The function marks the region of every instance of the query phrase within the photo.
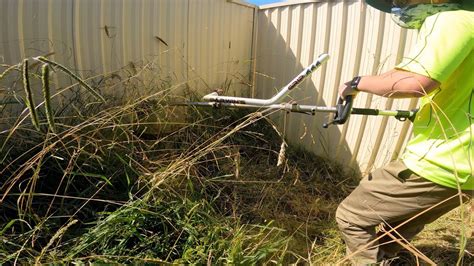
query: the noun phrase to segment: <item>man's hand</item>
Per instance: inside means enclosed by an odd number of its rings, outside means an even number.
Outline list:
[[[355,97],[359,91],[351,87],[352,80],[346,82],[339,87],[339,97],[340,95],[341,99],[345,99],[347,95],[352,95]]]

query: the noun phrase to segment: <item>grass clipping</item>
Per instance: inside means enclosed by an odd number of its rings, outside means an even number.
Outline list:
[[[88,262],[113,263],[285,264],[290,263],[318,264],[335,262],[344,257],[344,246],[337,232],[333,217],[337,205],[357,183],[357,178],[347,173],[337,164],[287,145],[264,112],[248,113],[243,111],[219,110],[200,110],[190,107],[172,107],[169,102],[176,99],[176,91],[188,92],[186,84],[175,85],[169,77],[157,75],[156,64],[143,65],[139,71],[129,71],[125,68],[113,73],[84,80],[63,66],[44,58],[35,58],[46,65],[28,66],[27,60],[23,65],[9,66],[2,76],[11,75],[10,79],[1,80],[24,85],[24,100],[12,100],[21,108],[17,115],[2,116],[2,126],[7,128],[0,133],[1,210],[4,215],[0,219],[0,264],[83,263]],[[58,91],[50,80],[50,67],[58,74],[71,75],[71,79],[78,82]],[[30,77],[37,78],[43,86],[42,90],[31,85]],[[33,99],[36,91],[42,91],[42,99]],[[13,110],[2,106],[3,113],[14,114]],[[65,94],[68,101],[58,101]],[[15,93],[15,85],[8,88]]]

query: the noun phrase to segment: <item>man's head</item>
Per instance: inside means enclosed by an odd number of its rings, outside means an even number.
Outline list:
[[[435,4],[452,3],[456,3],[461,4],[462,8],[468,10],[474,11],[474,0],[366,0],[367,4],[381,11],[390,13],[393,6],[401,7],[419,4]]]

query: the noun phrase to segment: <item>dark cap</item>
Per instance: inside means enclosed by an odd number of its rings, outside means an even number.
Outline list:
[[[389,0],[365,0],[367,4],[383,12],[391,13],[392,3],[394,1]],[[473,11],[474,11],[474,0],[463,0],[461,1],[460,1],[462,5],[462,9]]]

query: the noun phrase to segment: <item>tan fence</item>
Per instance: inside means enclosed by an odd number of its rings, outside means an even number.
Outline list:
[[[237,80],[234,90],[247,92],[252,62],[254,20],[256,8],[236,1],[216,0],[1,0],[0,5],[0,64],[15,64],[20,62],[23,58],[44,55],[71,68],[84,77],[111,72],[130,65],[152,62],[178,82],[189,82],[196,81],[202,87],[215,87],[231,80]]]
[[[374,74],[389,69],[406,54],[413,42],[415,33],[402,30],[391,22],[390,17],[368,7],[359,0],[305,0],[266,6],[258,10],[239,1],[219,0],[1,0],[0,5],[0,63],[14,64],[26,57],[45,55],[72,68],[83,77],[113,71],[137,62],[152,62],[179,83],[189,83],[207,90],[232,81],[233,95],[249,95],[250,84],[254,81],[253,96],[268,97],[290,80],[321,53],[328,53],[331,57],[330,61],[290,95],[301,103],[330,106],[335,104],[338,85],[358,74]],[[327,115],[310,116],[280,113],[276,117],[290,142],[298,144],[318,154],[325,155],[358,167],[364,172],[398,157],[410,133],[410,123],[397,122],[394,118],[353,116],[345,125],[322,130],[321,124],[328,119]],[[414,101],[394,101],[362,94],[356,98],[355,106],[385,109],[412,109],[415,105]]]
[[[408,52],[416,37],[415,32],[403,30],[392,22],[389,16],[363,4],[360,0],[314,0],[309,0],[263,6],[259,12],[258,29],[257,71],[256,95],[260,97],[268,97],[313,61],[320,53],[328,53],[331,57],[328,63],[291,94],[292,98],[301,103],[334,106],[337,98],[337,89],[339,85],[357,75],[375,74],[391,69]],[[379,117],[352,116],[349,122],[342,126],[334,126],[328,129],[322,129],[321,124],[328,119],[328,115],[318,114],[314,117],[301,114],[282,114],[277,119],[282,126],[289,141],[319,154],[335,158],[342,162],[360,167],[361,172],[368,171],[397,157],[402,150],[410,133],[410,122],[398,122],[395,118]],[[416,101],[388,100],[384,98],[360,94],[355,101],[354,106],[384,109],[412,109],[416,105]]]

